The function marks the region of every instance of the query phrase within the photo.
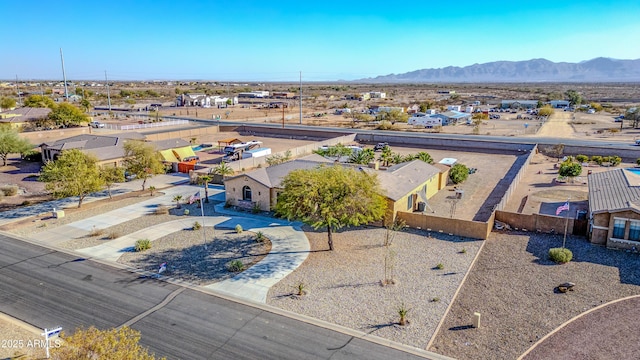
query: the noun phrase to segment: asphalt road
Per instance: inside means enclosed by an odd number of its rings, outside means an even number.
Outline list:
[[[86,259],[48,249],[0,234],[0,311],[40,328],[59,326],[69,332],[80,326],[94,325],[99,328],[109,328],[128,324],[142,333],[141,344],[158,355],[174,359],[418,359],[422,357],[263,310],[135,274]]]
[[[395,136],[440,139],[469,140],[516,144],[543,144],[548,145],[563,144],[573,146],[582,146],[606,148],[629,149],[640,149],[631,142],[620,142],[608,140],[596,140],[574,139],[547,137],[533,137],[503,136],[453,134],[439,133],[425,133],[394,131],[389,131],[362,129],[354,129],[334,127],[328,127],[292,124],[287,124],[285,128],[298,129],[317,130],[342,134],[347,133],[370,134],[391,134]],[[180,116],[165,116],[166,118],[187,120],[209,126],[222,125],[220,126],[237,125],[242,125],[273,128],[280,128],[282,124],[272,123],[256,123],[226,120],[222,121],[192,118]],[[159,133],[164,132],[175,131],[176,130],[160,130]]]

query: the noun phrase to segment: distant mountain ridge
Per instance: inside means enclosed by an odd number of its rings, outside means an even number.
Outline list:
[[[640,81],[640,59],[630,60],[622,60],[601,57],[577,63],[561,62],[556,63],[545,59],[534,59],[523,61],[499,61],[460,67],[451,66],[437,69],[423,69],[400,74],[393,74],[357,80],[361,82],[384,83],[437,82],[466,82],[470,83],[479,82],[636,82]]]

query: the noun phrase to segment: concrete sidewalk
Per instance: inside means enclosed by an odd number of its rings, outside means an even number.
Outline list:
[[[267,293],[272,286],[290,273],[303,263],[306,259],[310,250],[309,242],[301,230],[292,226],[287,222],[279,221],[267,221],[260,219],[245,217],[209,216],[197,218],[206,226],[220,226],[224,228],[232,228],[239,223],[244,229],[254,232],[262,231],[271,241],[272,248],[265,258],[245,271],[232,278],[202,287],[203,288],[235,297],[262,303],[266,303]],[[125,253],[131,251],[137,240],[143,238],[153,241],[166,235],[192,226],[195,217],[185,217],[181,219],[156,225],[133,233],[94,247],[77,250],[91,258],[115,262]]]
[[[77,207],[78,197],[70,197],[29,206],[21,207],[15,210],[0,212],[0,226],[6,224],[20,220],[26,217],[36,216],[41,214],[50,212],[54,209],[61,209],[73,207]],[[176,173],[177,174],[169,174],[157,175],[147,180],[146,189],[150,186],[155,186],[158,190],[163,189],[187,182],[189,181],[188,175]],[[128,182],[115,184],[112,188],[112,194],[115,195],[141,190],[142,180],[135,180]],[[98,200],[108,198],[108,192],[105,190],[87,196],[82,203],[89,203]]]
[[[53,228],[35,235],[31,239],[51,245],[57,245],[71,239],[86,236],[94,227],[97,229],[103,229],[141,217],[153,211],[157,206],[161,205],[172,206],[174,195],[182,195],[185,200],[196,192],[203,189],[202,187],[187,185],[181,185],[167,188],[162,190],[163,195],[151,197],[147,200],[127,206],[69,224]],[[209,189],[209,194],[215,194],[216,190]]]

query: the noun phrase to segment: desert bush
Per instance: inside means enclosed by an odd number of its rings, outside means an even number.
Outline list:
[[[243,231],[243,229],[241,225],[239,224],[238,223],[235,227],[235,229],[236,233],[241,234]]]
[[[252,213],[256,214],[260,212],[261,211],[260,206],[260,205],[257,201],[255,204],[254,202],[252,209]]]
[[[228,208],[232,207],[232,203],[231,200],[226,200],[224,206],[224,208]]]
[[[36,162],[41,161],[42,157],[40,151],[30,150],[26,152],[21,154],[22,159],[26,161],[32,162]]]
[[[459,252],[462,254],[466,254],[467,252],[466,248],[461,248],[463,249]]]
[[[581,154],[580,154],[576,156],[576,160],[581,163],[587,162],[589,158],[588,156]]]
[[[433,302],[439,302],[440,300],[440,298],[439,297],[435,297],[430,300]]]
[[[409,310],[405,305],[403,302],[399,307],[398,310],[398,315],[400,316],[399,325],[404,326],[407,324],[407,315],[409,311]]]
[[[233,272],[239,272],[244,270],[245,269],[245,265],[239,260],[234,260],[230,262],[227,267],[228,271]]]
[[[198,230],[202,228],[202,225],[197,221],[195,221],[192,226],[192,230],[194,230],[194,231]]]
[[[164,215],[169,214],[169,208],[165,206],[161,205],[156,208],[154,212],[155,215]]]
[[[603,163],[603,159],[602,156],[594,155],[595,156],[591,156],[591,161],[597,163],[595,164],[601,165]]]
[[[390,122],[385,120],[382,120],[376,128],[378,130],[396,130],[398,129],[397,126],[396,126]]]
[[[100,236],[104,235],[105,234],[105,230],[104,229],[96,228],[95,225],[89,233],[89,236],[93,237]]]
[[[0,192],[2,192],[4,196],[13,196],[17,195],[18,191],[18,186],[14,185],[7,185],[0,187]]]
[[[299,282],[296,286],[297,293],[295,294],[299,296],[303,296],[307,293],[306,289],[306,285],[303,282]]]
[[[637,158],[636,160],[636,164],[640,166],[640,158]]]
[[[437,269],[440,270],[444,269],[444,265],[442,263],[438,263],[436,266]]]
[[[266,238],[263,232],[260,231],[256,233],[255,240],[260,243],[264,242],[266,239]]]
[[[557,263],[566,263],[572,260],[572,253],[569,249],[563,248],[551,248],[549,251],[549,258],[553,261]]]
[[[617,156],[611,156],[609,157],[609,161],[612,167],[613,166],[618,166],[621,162],[622,161],[621,157]]]
[[[151,249],[151,241],[148,239],[140,239],[136,241],[135,244],[134,248],[136,252],[141,252],[146,250]]]
[[[116,231],[112,231],[108,233],[107,238],[112,240],[117,238],[121,236],[122,235],[118,232]]]

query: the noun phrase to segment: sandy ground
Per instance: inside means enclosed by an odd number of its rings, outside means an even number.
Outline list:
[[[640,265],[640,257],[636,254],[614,251],[588,243],[584,238],[567,238],[567,246],[573,253],[573,261],[560,266],[548,260],[548,248],[562,246],[562,236],[530,233],[494,233],[487,239],[478,259],[445,320],[430,350],[459,359],[515,359],[541,338],[566,321],[594,307],[625,296],[640,294],[640,274],[637,270]],[[600,334],[583,337],[596,343],[615,341],[615,346],[622,348],[638,341],[633,335],[604,339]],[[557,293],[554,288],[565,281],[577,284],[574,290],[565,294]],[[474,311],[481,313],[481,327],[477,329],[471,326]]]

